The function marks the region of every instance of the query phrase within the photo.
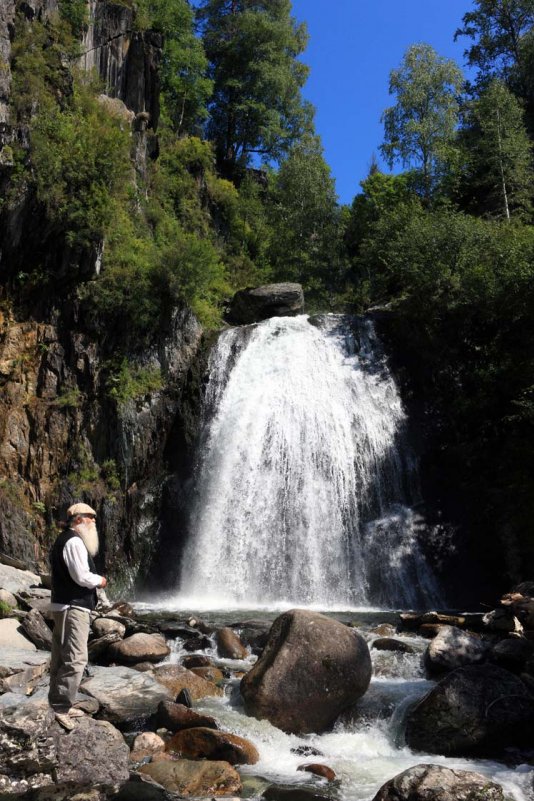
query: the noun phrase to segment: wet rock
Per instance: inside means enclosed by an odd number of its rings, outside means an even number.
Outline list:
[[[201,636],[197,636],[188,640],[183,643],[183,649],[187,651],[192,651],[205,650],[212,647],[212,643],[208,636],[203,635]]]
[[[271,625],[268,621],[263,621],[249,620],[239,624],[241,641],[247,646],[251,648],[252,652],[256,654],[260,653],[266,645]]]
[[[301,745],[290,749],[291,752],[300,756],[323,756],[323,753],[319,750],[312,746],[305,745]]]
[[[151,757],[156,753],[165,751],[165,741],[159,736],[152,732],[144,732],[135,738],[130,754],[131,761],[138,762],[147,757]]]
[[[439,765],[417,765],[398,775],[385,784],[374,797],[374,801],[506,801],[502,787],[481,774],[469,771],[459,770],[453,770]]]
[[[177,753],[187,758],[217,760],[222,760],[234,764],[255,764],[259,759],[258,751],[252,743],[245,739],[233,734],[209,728],[189,728],[176,733],[166,745],[166,751]]]
[[[129,618],[135,618],[135,612],[132,606],[128,603],[123,601],[119,601],[113,605],[110,611],[121,616]]]
[[[155,668],[153,672],[154,678],[160,683],[167,687],[171,694],[173,699],[177,697],[182,690],[187,690],[193,700],[198,700],[207,696],[219,696],[223,695],[223,691],[214,684],[196,675],[180,665],[163,665]]]
[[[46,623],[42,615],[36,610],[32,610],[25,616],[20,625],[28,639],[40,650],[51,650],[52,642],[52,632]]]
[[[370,630],[370,633],[377,635],[381,637],[394,637],[396,633],[396,627],[388,623],[383,623]]]
[[[290,733],[322,732],[330,727],[343,709],[352,704],[367,691],[371,676],[371,661],[367,644],[356,631],[323,615],[303,610],[292,610],[276,618],[272,626],[267,644],[262,655],[252,669],[241,681],[241,691],[247,712],[260,719],[267,718],[274,725]]]
[[[224,658],[243,660],[248,656],[248,651],[241,641],[237,633],[227,626],[217,630],[215,637],[217,645],[217,649],[220,656]]]
[[[289,785],[272,784],[263,793],[262,798],[268,801],[331,801],[328,796],[322,795],[312,790],[306,788]]]
[[[513,674],[494,665],[483,665],[460,668],[446,676],[407,714],[406,741],[409,747],[415,750],[450,756],[494,756],[504,747],[528,745],[531,741],[531,730],[534,725],[534,700],[521,680]]]
[[[112,787],[128,779],[128,764],[129,750],[120,733],[110,723],[85,717],[78,719],[75,729],[67,734],[56,721],[44,698],[42,703],[16,703],[10,707],[3,707],[0,719],[0,773],[7,775],[12,783],[27,781],[31,784],[32,777],[38,779],[40,788],[48,788],[54,799],[70,799],[78,792],[98,787]]]
[[[159,662],[170,654],[170,649],[162,635],[138,633],[131,636],[111,644],[107,650],[107,656],[110,660],[125,664],[131,664],[145,661],[152,662]]]
[[[311,763],[298,766],[296,770],[310,773],[326,779],[328,781],[333,781],[336,779],[336,775],[334,771],[328,766],[317,763]]]
[[[428,670],[432,673],[446,672],[470,664],[479,664],[486,661],[492,645],[476,634],[464,631],[452,626],[442,626],[440,630],[430,643],[425,654],[425,663]]]
[[[499,608],[484,615],[483,620],[486,629],[490,631],[503,632],[513,632],[518,634],[522,634],[523,628],[520,622],[515,616],[511,608]]]
[[[170,692],[150,675],[145,673],[140,673],[127,667],[91,667],[93,676],[82,684],[82,692],[94,698],[100,703],[103,715],[113,723],[121,724],[140,721],[146,719],[155,713],[161,701],[172,700]]]
[[[132,669],[142,672],[152,671],[154,667],[154,664],[150,662],[142,662],[132,665],[131,664]]]
[[[197,629],[204,634],[211,634],[213,631],[213,627],[209,625],[200,619],[199,618],[191,617],[187,622],[190,627]]]
[[[137,772],[131,772],[128,780],[120,788],[117,793],[111,796],[112,801],[173,801],[182,797],[177,794],[168,792],[163,786],[156,782],[148,776]],[[159,754],[153,758],[157,759],[163,755]]]
[[[208,657],[204,655],[193,654],[182,657],[181,663],[185,668],[190,670],[197,667],[209,667],[213,665],[212,660]]]
[[[256,288],[242,290],[236,293],[231,301],[227,316],[229,322],[240,325],[262,321],[271,317],[284,316],[290,316],[304,313],[304,297],[302,285],[294,283],[280,283],[261,286]]]
[[[412,654],[417,652],[413,646],[400,640],[389,637],[384,637],[376,639],[372,642],[371,647],[377,650],[393,651],[403,653],[407,653]]]
[[[100,617],[93,621],[92,628],[94,635],[99,638],[111,633],[118,633],[120,638],[124,638],[126,631],[126,626],[117,620],[104,617]]]
[[[403,628],[414,629],[418,629],[421,625],[430,624],[434,624],[449,625],[458,627],[462,627],[466,624],[467,618],[465,615],[449,615],[432,611],[421,614],[409,612],[399,614]]]
[[[224,676],[221,670],[213,666],[208,667],[197,667],[191,668],[191,672],[200,677],[206,680],[214,683],[218,686],[221,686],[224,682]]]
[[[534,654],[534,642],[525,639],[515,638],[507,638],[494,645],[490,651],[489,659],[492,663],[512,672],[517,673],[522,673],[529,660]]]
[[[197,712],[183,705],[169,701],[164,701],[159,704],[157,712],[157,725],[165,728],[172,732],[190,728],[197,728],[199,727],[217,729],[218,725],[215,719],[209,716]]]
[[[31,651],[37,651],[36,647],[22,632],[21,625],[16,618],[0,619],[0,649],[9,648]]]
[[[231,765],[223,761],[194,761],[183,759],[177,761],[163,761],[145,765],[140,769],[140,773],[151,778],[166,789],[184,796],[208,797],[215,796],[239,795],[242,787],[239,775]]]
[[[431,639],[437,636],[445,624],[431,623],[427,623],[421,625],[418,630],[418,634],[427,639]]]

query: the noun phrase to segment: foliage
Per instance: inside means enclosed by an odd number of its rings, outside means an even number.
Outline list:
[[[163,386],[163,381],[160,370],[156,368],[137,366],[131,365],[125,357],[122,361],[117,371],[111,375],[108,381],[108,389],[109,395],[121,406],[131,400],[135,400],[153,392],[161,390]],[[108,475],[111,470],[107,469]]]
[[[82,401],[82,395],[78,387],[76,386],[65,388],[57,397],[53,403],[60,408],[78,408]]]
[[[329,168],[324,159],[320,140],[315,136],[307,136],[292,148],[273,180],[269,198],[269,214],[272,230],[269,254],[274,276],[277,280],[288,279],[302,282],[317,293],[318,285],[324,284],[327,289],[333,289],[336,254],[339,239],[338,224],[339,218],[335,186]]]
[[[9,617],[12,613],[12,608],[6,601],[0,600],[0,619],[1,619]]]
[[[406,167],[414,167],[420,175],[421,191],[425,199],[431,197],[443,173],[451,159],[451,149],[454,141],[459,112],[458,97],[462,82],[462,73],[453,61],[439,56],[428,44],[411,45],[407,51],[400,67],[391,72],[389,92],[396,97],[396,103],[384,112],[385,141],[381,149],[391,168],[398,160]]]
[[[86,0],[59,0],[59,9],[61,17],[69,23],[73,34],[78,39],[80,39],[88,22],[88,8]]]
[[[523,120],[523,111],[518,101],[501,81],[494,79],[469,106],[467,114],[468,137],[466,142],[469,146],[466,156],[469,173],[466,179],[471,189],[475,189],[477,197],[484,199],[482,209],[499,216],[509,219],[512,214],[529,214],[532,195],[532,147]]]
[[[194,132],[207,115],[206,105],[212,90],[212,82],[206,75],[207,61],[201,40],[194,35],[194,15],[187,0],[142,0],[137,3],[136,21],[145,27],[149,27],[164,34],[163,56],[160,71],[161,88],[163,103],[163,111],[177,133]]]
[[[311,109],[302,99],[300,91],[309,71],[297,58],[305,49],[307,38],[305,27],[297,24],[290,14],[291,0],[202,0],[198,13],[206,53],[210,66],[209,73],[214,85],[213,97],[209,105],[210,117],[207,135],[214,141],[218,162],[226,176],[231,177],[248,165],[253,154],[258,154],[266,161],[279,158],[308,128],[311,120]]]

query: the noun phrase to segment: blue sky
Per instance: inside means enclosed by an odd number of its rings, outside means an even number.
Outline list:
[[[462,37],[455,43],[453,38],[464,14],[472,8],[472,0],[292,0],[294,17],[307,23],[310,39],[303,61],[311,67],[311,73],[303,93],[316,107],[316,127],[325,148],[325,158],[332,169],[341,203],[350,203],[360,188],[359,183],[366,176],[373,151],[379,157],[378,149],[384,138],[380,119],[382,112],[392,102],[388,92],[389,71],[400,63],[407,47],[414,43],[425,42],[431,44],[439,54],[455,59],[463,69],[464,63],[463,53],[470,41]]]

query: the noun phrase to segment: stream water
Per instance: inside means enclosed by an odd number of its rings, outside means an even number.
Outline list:
[[[443,607],[443,594],[427,559],[430,531],[419,511],[417,465],[408,439],[406,415],[371,320],[328,315],[320,317],[273,318],[257,325],[232,328],[221,335],[211,354],[189,534],[177,592],[139,609],[158,615],[166,613],[182,620],[200,614],[213,628],[246,620],[273,621],[277,611],[297,605],[327,610],[338,619],[356,626],[372,646],[377,623],[397,623],[399,614],[385,609]],[[433,687],[423,673],[421,656],[428,642],[416,636],[404,637],[416,650],[409,654],[371,649],[375,671],[369,690],[354,710],[342,716],[329,734],[297,737],[243,714],[237,678],[229,679],[224,698],[205,699],[194,706],[214,716],[223,728],[251,740],[260,752],[259,764],[240,768],[247,797],[257,797],[269,783],[305,784],[338,801],[370,801],[382,784],[410,766],[426,762],[479,771],[499,782],[513,801],[534,801],[532,768],[510,754],[510,766],[483,760],[450,759],[410,751],[403,742],[404,717],[409,706]],[[296,769],[307,761],[328,764],[338,776],[332,784]],[[248,671],[257,657],[230,663],[218,659],[214,647],[206,652],[219,665]],[[181,659],[183,640],[176,639],[170,661]],[[306,746],[316,748],[320,755],[301,756],[294,749]]]
[[[414,765],[426,763],[480,772],[502,785],[508,797],[514,801],[534,801],[534,769],[532,765],[518,763],[512,766],[488,760],[456,759],[410,751],[403,742],[404,718],[409,706],[431,689],[433,682],[426,679],[421,657],[429,641],[418,636],[397,634],[395,638],[410,644],[416,651],[412,654],[374,650],[371,645],[377,635],[373,631],[379,623],[398,623],[398,613],[359,611],[331,615],[337,619],[354,624],[368,641],[373,661],[373,679],[367,692],[355,708],[341,717],[331,732],[319,735],[296,736],[286,734],[266,721],[259,721],[245,714],[239,692],[239,679],[230,679],[223,698],[207,698],[195,703],[195,709],[216,717],[223,729],[247,738],[255,744],[261,759],[256,765],[239,767],[244,784],[243,797],[259,797],[267,785],[274,783],[305,786],[336,801],[371,801],[378,790],[389,779]],[[301,765],[314,762],[326,764],[336,772],[337,780],[332,784],[296,769]],[[203,615],[203,620],[212,626],[234,625],[240,631],[237,621],[245,619],[242,612],[213,612]],[[243,661],[219,659],[214,647],[201,653],[210,656],[215,664],[237,671],[250,669],[257,657],[251,656]],[[178,662],[186,653],[179,637],[173,644],[170,662]],[[274,620],[275,614],[254,610],[254,620],[261,622]],[[321,754],[305,756],[294,753],[295,749],[312,746]],[[157,612],[153,606],[145,606],[146,611],[159,617],[168,606],[164,601]],[[510,752],[510,763],[519,761]],[[178,617],[184,621],[188,616],[180,612]],[[168,617],[176,617],[176,612],[167,612]]]

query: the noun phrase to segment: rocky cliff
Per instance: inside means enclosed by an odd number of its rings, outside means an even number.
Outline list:
[[[167,475],[175,469],[183,474],[195,403],[191,388],[202,337],[201,327],[188,308],[176,309],[158,338],[143,348],[123,355],[120,369],[109,367],[114,348],[94,319],[90,327],[83,319],[75,293],[66,289],[62,296],[56,288],[22,303],[13,290],[13,280],[28,260],[52,266],[55,277],[66,273],[76,257],[76,267],[89,277],[99,272],[103,242],[74,255],[66,241],[48,226],[32,193],[22,191],[17,203],[0,212],[0,552],[42,567],[64,509],[75,499],[82,499],[98,508],[101,536],[104,544],[101,568],[121,583],[133,581],[139,573],[147,574],[159,539],[162,495]],[[136,32],[132,8],[125,4],[91,0],[81,48],[80,67],[98,72],[106,90],[101,103],[114,103],[132,127],[132,156],[137,175],[142,178],[147,159],[158,157],[156,132],[159,113],[158,65],[161,57],[162,37],[152,31]],[[57,0],[3,0],[0,9],[0,190],[13,170],[10,143],[24,144],[28,132],[10,117],[11,58],[16,14],[23,14],[28,21],[49,19],[59,12]]]

